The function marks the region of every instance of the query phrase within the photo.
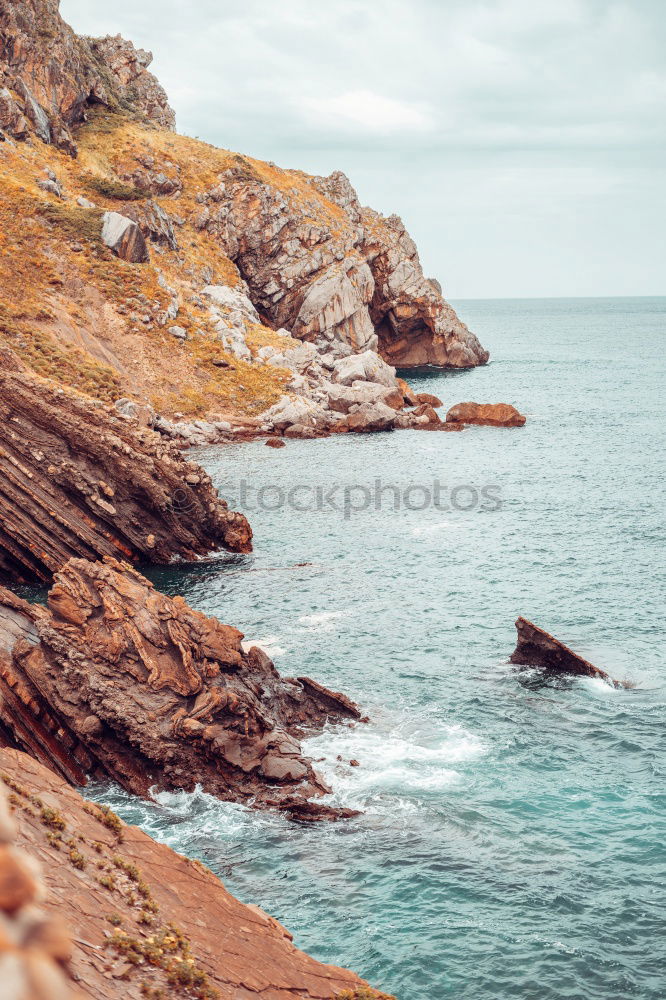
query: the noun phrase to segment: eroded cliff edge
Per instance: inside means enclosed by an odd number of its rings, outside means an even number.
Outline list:
[[[51,961],[62,962],[77,986],[76,1000],[82,995],[91,1000],[137,1000],[160,996],[193,1000],[295,1000],[332,1000],[339,997],[382,997],[349,971],[317,962],[293,946],[290,932],[258,907],[241,904],[206,867],[156,843],[136,827],[127,826],[111,813],[86,801],[60,778],[22,752],[0,749],[0,774],[18,824],[15,848],[0,847],[0,852],[19,849],[22,857],[0,858],[0,876],[4,889],[0,904],[7,903],[14,917],[5,918],[4,935],[20,937],[19,949],[8,940],[0,940],[0,962],[10,957],[14,972],[13,984],[5,970],[2,995],[10,1000],[74,1000]],[[20,989],[24,973],[39,974],[44,991]],[[55,919],[50,925],[38,919],[31,905],[43,890],[42,908]],[[42,876],[25,869],[24,855],[40,864]],[[25,931],[33,925],[32,939],[25,941]],[[1,876],[14,873],[11,882]],[[10,900],[6,889],[14,889]]]

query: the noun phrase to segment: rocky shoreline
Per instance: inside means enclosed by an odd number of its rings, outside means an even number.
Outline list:
[[[90,777],[114,781],[132,794],[148,797],[151,789],[193,789],[302,822],[352,820],[355,813],[323,803],[330,790],[302,749],[300,740],[329,724],[352,727],[369,721],[349,698],[307,677],[282,678],[266,654],[235,629],[156,591],[133,565],[192,561],[219,550],[250,553],[253,533],[244,514],[230,511],[204,470],[182,453],[192,446],[260,438],[279,448],[287,439],[398,430],[459,431],[471,423],[521,427],[526,419],[505,404],[461,404],[440,418],[441,400],[412,390],[395,369],[430,365],[457,369],[487,364],[489,354],[443,298],[440,283],[424,276],[416,248],[400,219],[363,207],[345,174],[311,177],[178,136],[166,93],[148,70],[152,56],[119,37],[79,38],[61,19],[57,0],[9,1],[0,10],[0,229],[11,252],[0,253],[0,581],[6,585],[49,584],[48,606],[31,604],[0,586],[0,773],[19,832],[0,801],[0,962],[14,962],[7,1000],[85,997],[152,997],[353,1000],[384,996],[347,971],[319,964],[295,949],[288,932],[256,907],[242,906],[201,866],[180,857],[77,795]],[[64,917],[72,937],[31,910],[42,889],[30,862],[11,845],[43,862],[46,910]]]

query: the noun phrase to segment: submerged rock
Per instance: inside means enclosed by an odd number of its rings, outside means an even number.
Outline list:
[[[471,402],[464,402],[451,407],[446,415],[446,422],[455,423],[512,427],[525,425],[526,417],[510,404],[499,403],[493,404],[482,404]]]
[[[12,854],[32,867],[38,858],[43,871],[38,887],[45,895],[42,913],[29,904],[3,919],[0,956],[3,978],[0,990],[3,1000],[83,1000],[71,985],[71,978],[85,991],[86,1000],[138,1000],[142,997],[195,998],[290,1000],[333,1000],[338,997],[381,997],[350,970],[320,963],[295,947],[290,932],[258,906],[243,904],[228,892],[220,880],[199,861],[187,859],[134,826],[127,826],[112,812],[87,801],[59,777],[20,751],[0,749],[0,773],[9,784],[19,829]],[[28,988],[25,977],[31,972],[37,975]]]
[[[283,679],[261,648],[242,649],[242,632],[191,609],[182,598],[163,596],[133,568],[109,558],[103,563],[74,559],[56,577],[45,608],[29,604],[0,588],[0,741],[22,748],[73,783],[85,784],[86,775],[113,779],[130,792],[147,797],[150,788],[192,790],[197,785],[217,797],[314,819],[346,817],[355,813],[322,805],[315,800],[331,791],[302,752],[299,739],[331,722],[358,721],[362,714],[349,699],[306,678]]]
[[[579,676],[587,676],[603,680],[616,687],[624,686],[621,682],[615,681],[604,671],[598,668],[574,652],[560,641],[521,616],[516,622],[518,638],[517,646],[510,658],[510,663],[542,667],[551,673]]]
[[[0,347],[0,577],[27,582],[46,581],[73,556],[96,559],[105,555],[164,564],[176,557],[190,560],[222,547],[241,553],[251,551],[251,530],[246,518],[227,509],[204,470],[186,460],[176,446],[130,419],[115,415],[72,392],[68,393],[26,371],[13,352]]]

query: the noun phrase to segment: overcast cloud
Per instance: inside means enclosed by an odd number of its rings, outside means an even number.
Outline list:
[[[61,13],[79,33],[121,33],[155,53],[154,69],[176,109],[180,131],[232,149],[319,174],[343,168],[367,205],[401,215],[418,243],[426,272],[440,279],[448,297],[665,294],[666,24],[664,0],[278,0],[114,0],[61,0]]]

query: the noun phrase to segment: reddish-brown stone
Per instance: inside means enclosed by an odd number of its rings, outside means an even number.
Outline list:
[[[344,818],[355,813],[321,805],[316,800],[331,791],[301,751],[299,739],[331,722],[356,722],[362,717],[356,705],[342,694],[328,690],[310,678],[283,679],[260,647],[243,648],[241,632],[189,608],[183,599],[164,596],[132,568],[109,559],[105,563],[71,560],[56,576],[48,598],[48,608],[28,604],[0,587],[0,742],[21,747],[73,783],[84,784],[87,775],[112,778],[129,791],[146,796],[151,787],[192,790],[197,784],[210,794],[262,808],[274,808],[305,819]]]
[[[447,412],[446,422],[453,423],[485,425],[511,427],[523,426],[527,419],[512,405],[501,403],[489,404],[482,404],[471,402],[465,402],[454,406]]]
[[[511,663],[541,667],[551,673],[593,677],[606,681],[617,687],[624,686],[621,682],[615,681],[604,671],[598,668],[574,652],[562,642],[521,616],[516,622],[517,636],[517,645],[510,659]]]

